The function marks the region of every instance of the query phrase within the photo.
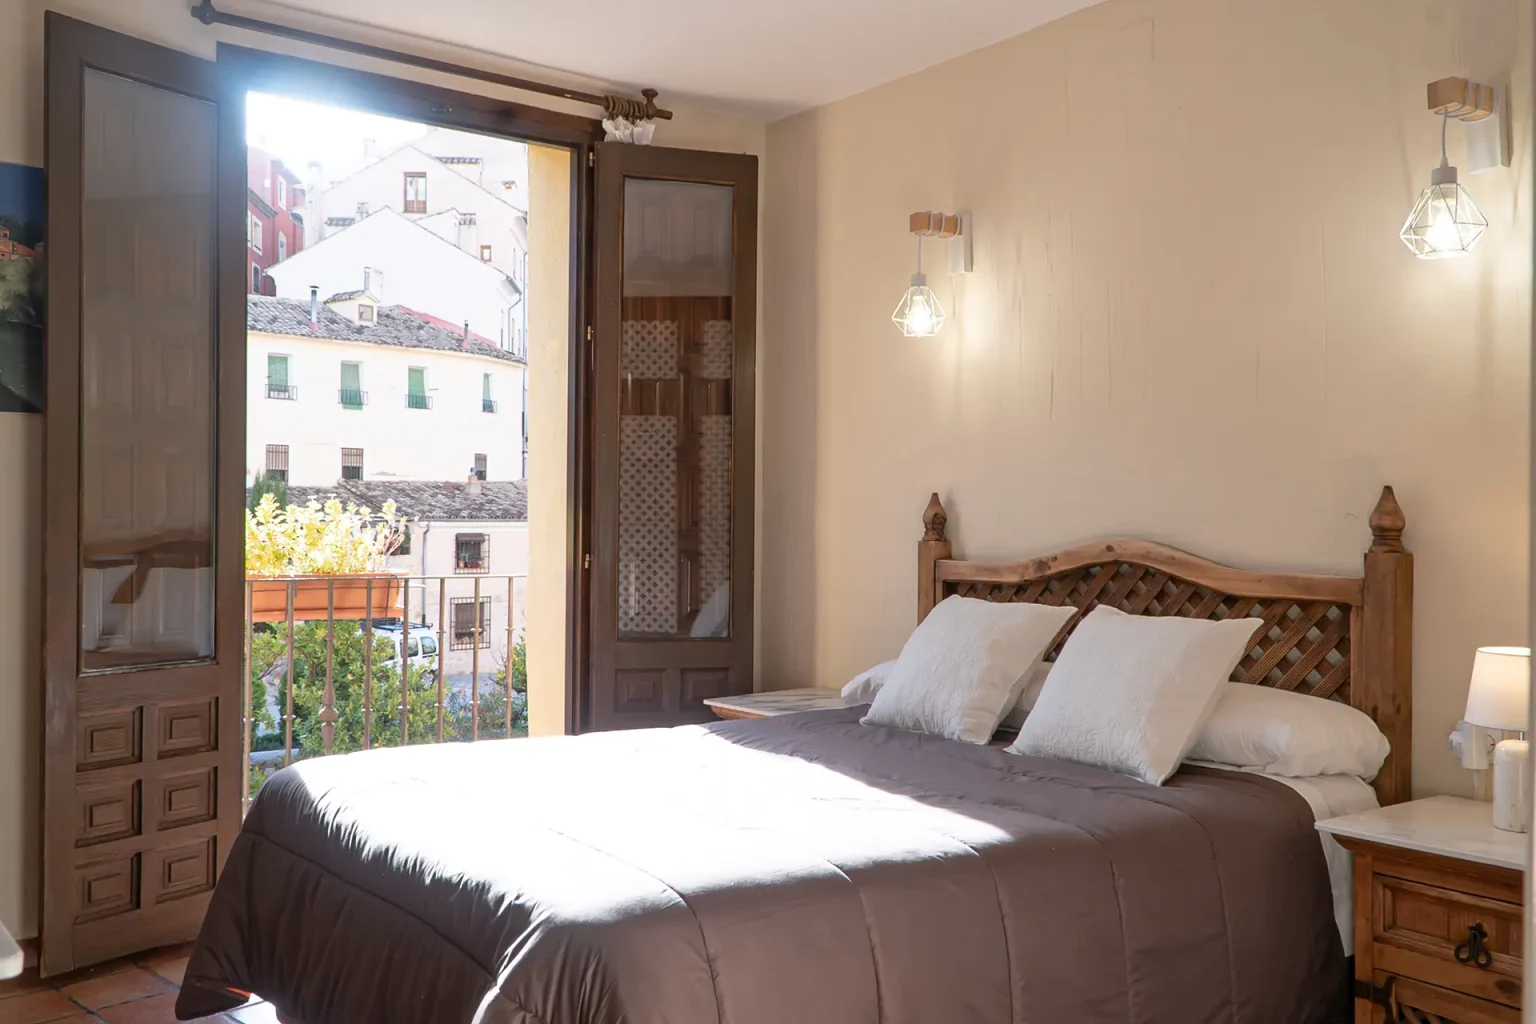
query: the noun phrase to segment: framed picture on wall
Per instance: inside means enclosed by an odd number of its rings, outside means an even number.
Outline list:
[[[44,225],[45,211],[44,171],[39,168],[0,162],[0,412],[40,413],[43,407]]]

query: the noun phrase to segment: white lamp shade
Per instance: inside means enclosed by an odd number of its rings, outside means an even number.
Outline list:
[[[1531,649],[1523,647],[1484,647],[1476,651],[1464,719],[1471,724],[1487,728],[1525,732],[1528,728]]]

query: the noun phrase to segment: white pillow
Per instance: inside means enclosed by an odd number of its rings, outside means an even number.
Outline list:
[[[892,660],[877,665],[857,675],[842,688],[841,694],[845,705],[849,707],[871,703],[884,684],[896,662]],[[1036,702],[1053,663],[1041,662],[1029,675],[1028,681],[1022,689],[1018,699],[1005,715],[999,724],[999,728],[1012,731],[1017,731]]]
[[[1377,775],[1390,749],[1390,743],[1367,714],[1347,704],[1258,685],[1229,682],[1222,687],[1218,705],[1199,732],[1187,755],[1191,759],[1255,769],[1267,774],[1291,777],[1326,775],[1352,775],[1369,782]]]
[[[1057,658],[1049,679],[1010,751],[1096,765],[1160,786],[1178,767],[1215,704],[1221,689],[1263,623],[1257,618],[1215,621],[1130,615],[1101,605],[1079,623]]]
[[[876,695],[883,686],[891,669],[897,664],[894,659],[879,664],[857,675],[842,688],[841,694],[844,704],[849,707],[871,703]]]
[[[919,731],[981,745],[989,741],[1004,714],[1017,702],[1020,692],[1056,634],[1076,609],[1024,603],[997,603],[951,596],[935,607],[911,635],[862,722]]]
[[[1042,661],[1035,667],[1015,704],[1008,710],[998,727],[1008,730],[1018,730],[1037,702],[1054,663]]]

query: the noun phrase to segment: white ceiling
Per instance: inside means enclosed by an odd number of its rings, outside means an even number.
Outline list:
[[[1097,2],[1093,0],[649,0],[278,0],[262,6],[282,6],[463,46],[629,88],[648,86],[661,90],[662,98],[703,100],[716,109],[769,120],[838,99],[1010,37]]]

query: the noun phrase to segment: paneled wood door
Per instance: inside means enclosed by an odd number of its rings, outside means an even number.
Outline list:
[[[601,143],[596,152],[594,276],[594,396],[590,678],[582,715],[586,729],[665,725],[711,718],[703,699],[752,690],[752,638],[757,179],[756,157]]]
[[[50,975],[148,947],[193,938],[239,822],[243,541],[245,155],[242,105],[220,95],[212,63],[50,13],[46,21],[49,298],[45,438],[45,725],[42,971]]]

